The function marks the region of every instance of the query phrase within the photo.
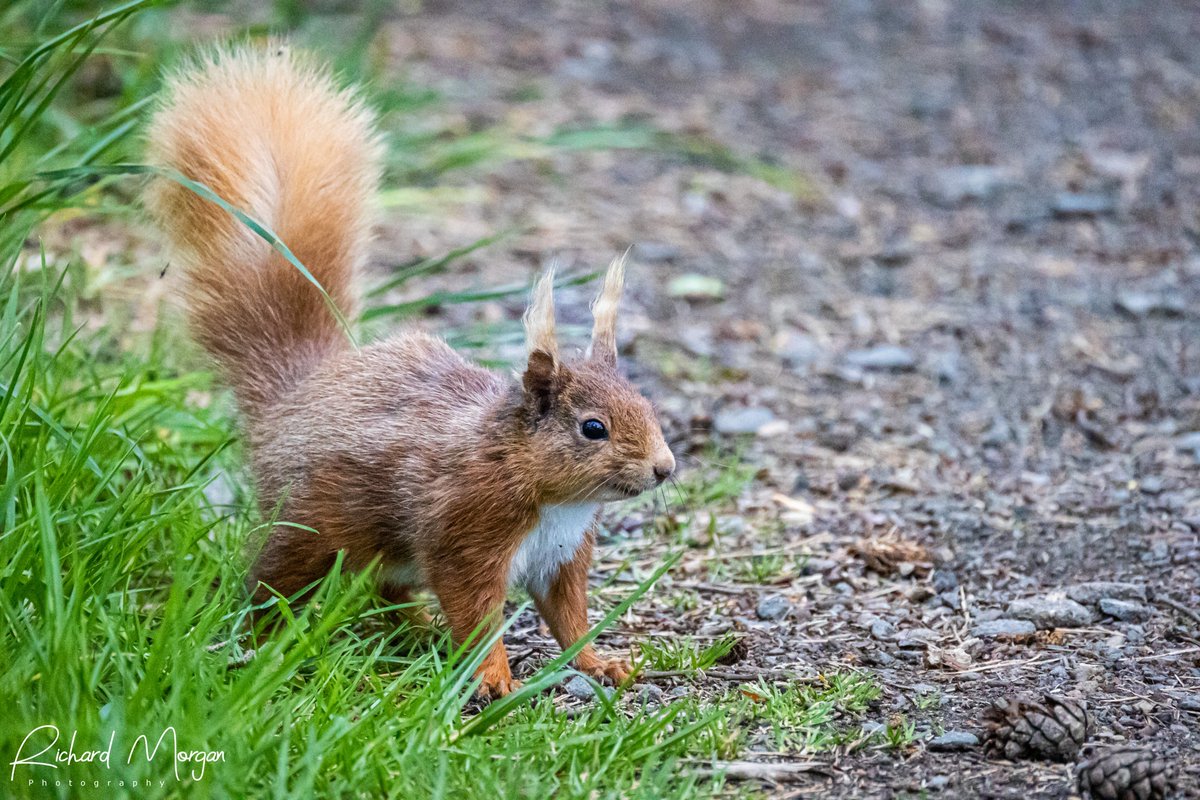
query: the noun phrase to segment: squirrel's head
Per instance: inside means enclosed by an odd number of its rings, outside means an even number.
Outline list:
[[[609,268],[601,291],[592,306],[594,322],[591,344],[584,357],[567,362],[560,357],[556,341],[553,296],[553,268],[538,282],[525,318],[529,356],[522,378],[524,417],[528,421],[532,452],[538,454],[537,476],[547,502],[564,503],[627,499],[658,486],[675,472],[675,459],[667,445],[652,406],[617,370],[616,317],[624,280],[624,258],[615,260]]]

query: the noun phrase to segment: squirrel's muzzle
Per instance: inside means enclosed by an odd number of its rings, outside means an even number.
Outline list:
[[[663,454],[658,457],[653,467],[653,472],[656,484],[661,484],[673,474],[676,464],[672,453],[667,449]]]

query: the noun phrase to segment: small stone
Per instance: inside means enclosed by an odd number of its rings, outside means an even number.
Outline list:
[[[1095,581],[1082,583],[1067,587],[1066,593],[1069,598],[1085,605],[1093,605],[1097,603],[1103,598],[1113,598],[1121,600],[1132,600],[1145,601],[1147,597],[1145,585],[1136,583],[1109,581]]]
[[[1163,480],[1157,476],[1147,476],[1138,482],[1139,489],[1143,494],[1150,495],[1156,495],[1161,494],[1165,487]]]
[[[961,377],[960,360],[959,355],[951,350],[934,354],[931,358],[930,366],[935,377],[943,385],[954,385],[959,383]]]
[[[937,752],[952,752],[970,749],[979,745],[979,738],[973,733],[962,731],[946,731],[946,732],[930,740],[927,746],[929,750]]]
[[[914,247],[912,242],[905,238],[897,238],[889,241],[873,255],[874,260],[883,267],[896,268],[903,266],[911,260],[914,254]]]
[[[1023,194],[1014,201],[1010,202],[1004,221],[1004,227],[1009,232],[1017,233],[1026,231],[1036,228],[1050,218],[1052,211],[1052,201],[1048,198],[1039,194]],[[1059,264],[1070,264],[1070,262],[1059,260],[1046,260],[1059,268]]]
[[[1075,601],[1065,597],[1044,596],[1013,601],[1009,604],[1008,613],[1011,617],[1027,620],[1033,623],[1040,629],[1049,629],[1061,627],[1080,627],[1090,624],[1094,619],[1093,615],[1087,608]]]
[[[656,263],[669,262],[678,259],[681,253],[679,248],[668,243],[657,241],[644,241],[636,244],[633,249],[633,257],[636,261],[644,263]]]
[[[993,638],[1013,638],[1029,636],[1035,633],[1036,627],[1033,622],[1021,619],[1006,619],[1002,618],[976,624],[971,630],[971,636],[984,639]]]
[[[953,571],[941,569],[933,571],[932,578],[932,582],[935,592],[942,593],[955,590],[958,586],[958,577]]]
[[[1176,448],[1182,452],[1192,451],[1200,458],[1200,431],[1194,431],[1178,436],[1174,442]]]
[[[932,791],[940,791],[947,787],[950,782],[950,778],[945,775],[934,775],[926,781],[926,788]]]
[[[695,302],[710,301],[715,301],[723,299],[725,294],[725,284],[718,278],[693,273],[689,273],[673,279],[668,286],[668,292],[671,296]]]
[[[897,639],[897,646],[903,649],[926,648],[931,644],[937,643],[941,639],[941,635],[931,629],[925,628],[918,628],[902,631]]]
[[[1099,602],[1099,608],[1105,614],[1121,621],[1136,622],[1143,621],[1149,618],[1153,613],[1152,609],[1139,603],[1113,598],[1102,598]]]
[[[883,723],[872,720],[868,720],[863,723],[861,729],[864,736],[869,736],[885,731],[886,727]]]
[[[756,608],[756,614],[760,620],[777,620],[782,618],[791,610],[791,604],[789,600],[781,595],[768,595],[760,600]]]
[[[691,692],[690,688],[686,685],[680,685],[675,687],[668,693],[671,698],[681,698],[689,696]]]
[[[664,697],[664,691],[658,686],[654,684],[646,684],[638,687],[638,699],[644,705],[653,705],[662,704]]]
[[[1056,195],[1052,204],[1052,210],[1056,217],[1063,219],[1085,217],[1091,217],[1113,213],[1116,209],[1116,204],[1113,198],[1104,194],[1064,192]]]
[[[986,447],[1002,447],[1013,441],[1014,437],[1014,433],[1011,427],[1004,418],[998,416],[993,419],[991,424],[987,430],[983,433],[980,439],[980,444]]]
[[[895,636],[895,626],[883,619],[875,619],[870,626],[870,632],[873,638],[881,641],[885,641],[889,640]]]
[[[846,362],[855,367],[868,370],[895,371],[910,371],[915,368],[917,360],[914,354],[908,349],[894,345],[879,345],[873,347],[851,351],[845,354]]]
[[[737,407],[723,409],[716,414],[712,425],[717,432],[724,435],[739,435],[756,434],[764,427],[773,422],[776,418],[772,410],[759,406]]]
[[[1179,708],[1182,710],[1196,712],[1200,712],[1200,694],[1190,694],[1180,699]]]
[[[823,447],[838,452],[844,452],[850,449],[858,438],[857,431],[852,428],[844,426],[837,426],[829,430],[821,432],[817,437],[817,443]]]
[[[788,365],[794,367],[805,367],[815,362],[821,357],[822,350],[814,338],[807,335],[792,331],[779,336],[775,343],[775,352]]]
[[[1005,170],[996,167],[984,165],[962,165],[943,169],[923,179],[919,187],[922,195],[930,202],[941,207],[952,208],[969,201],[978,201],[990,199],[1011,182]]]
[[[1142,554],[1141,561],[1147,564],[1159,564],[1164,563],[1170,559],[1170,545],[1165,541],[1160,539],[1152,542],[1148,551]]]
[[[1155,316],[1164,317],[1180,317],[1186,314],[1187,308],[1183,298],[1176,293],[1170,294],[1160,294],[1145,292],[1128,291],[1118,295],[1115,301],[1115,307],[1122,312],[1136,318]]]
[[[958,609],[961,605],[961,599],[957,590],[950,590],[945,592],[935,595],[936,600],[944,607],[952,609]]]
[[[595,696],[595,685],[587,679],[580,675],[576,675],[569,680],[565,686],[566,692],[573,697],[583,700],[592,700]]]

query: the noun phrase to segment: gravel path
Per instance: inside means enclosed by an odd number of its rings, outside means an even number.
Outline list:
[[[862,751],[766,786],[782,796],[882,797],[941,790],[956,797],[1062,797],[1071,779],[1067,765],[989,761],[976,746],[936,753],[920,740],[945,730],[979,732],[981,709],[1004,693],[1051,691],[1085,701],[1095,717],[1094,742],[1146,744],[1177,766],[1183,796],[1200,796],[1200,109],[1200,7],[1186,3],[759,2],[507,3],[469,14],[441,2],[387,23],[388,58],[451,99],[435,123],[543,135],[565,127],[641,124],[678,135],[690,151],[558,152],[546,159],[505,164],[446,216],[406,218],[385,230],[381,252],[439,252],[512,224],[529,229],[412,291],[528,278],[550,253],[568,267],[594,267],[636,242],[624,349],[668,418],[687,470],[714,472],[714,442],[756,469],[751,486],[719,513],[721,540],[689,549],[673,583],[703,597],[701,608],[682,614],[648,601],[626,623],[630,634],[743,631],[749,646],[726,680],[711,675],[693,690],[714,690],[740,677],[865,666],[886,687],[876,715],[902,714],[917,723],[918,741],[904,752]],[[767,583],[705,577],[712,556],[759,552],[798,556]],[[608,552],[613,573],[624,556],[652,561],[665,545],[645,532]],[[518,315],[518,300],[468,312],[450,308],[436,323]],[[567,291],[561,316],[583,323],[586,296]]]

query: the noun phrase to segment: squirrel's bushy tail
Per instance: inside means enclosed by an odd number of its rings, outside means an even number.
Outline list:
[[[372,115],[351,92],[339,89],[327,73],[279,46],[259,50],[247,48],[219,51],[179,70],[167,79],[164,101],[154,116],[148,132],[149,159],[202,184],[276,233],[317,279],[348,319],[357,311],[356,273],[366,253],[382,150]],[[171,180],[157,177],[147,192],[146,204],[173,244],[173,259],[186,273],[188,311],[194,336],[216,359],[244,411],[253,415],[274,401],[330,353],[349,346],[345,334],[316,287],[264,240],[225,210]]]

